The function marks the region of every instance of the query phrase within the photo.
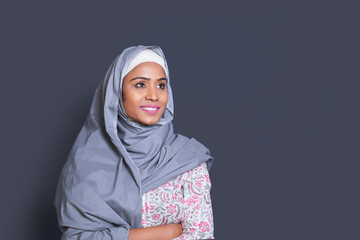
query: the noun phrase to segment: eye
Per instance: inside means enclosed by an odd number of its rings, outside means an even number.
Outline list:
[[[139,84],[138,82],[135,86],[135,87],[140,88],[146,87],[145,86],[145,84],[141,82]]]
[[[159,88],[164,89],[165,89],[166,85],[162,83],[158,85]]]

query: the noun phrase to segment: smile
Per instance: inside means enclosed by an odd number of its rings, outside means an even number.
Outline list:
[[[150,113],[152,114],[157,113],[160,108],[160,106],[154,105],[147,105],[145,106],[141,106],[140,108],[145,111],[145,112]]]

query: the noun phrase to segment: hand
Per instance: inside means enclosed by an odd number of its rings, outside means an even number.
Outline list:
[[[183,233],[183,229],[181,224],[179,223],[173,223],[169,224],[166,225],[169,225],[171,231],[171,235],[168,237],[171,237],[171,239],[175,238],[179,236]]]
[[[151,227],[132,229],[129,230],[129,240],[168,240],[173,239],[178,237],[183,233],[183,229],[181,224],[179,223],[172,223],[168,224]]]

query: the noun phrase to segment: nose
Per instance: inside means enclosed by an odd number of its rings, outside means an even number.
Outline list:
[[[154,101],[158,101],[158,95],[156,89],[156,88],[149,86],[147,89],[147,91],[145,99],[147,100]]]

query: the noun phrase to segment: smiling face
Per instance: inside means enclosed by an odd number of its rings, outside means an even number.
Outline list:
[[[152,125],[158,122],[161,117],[165,112],[168,99],[167,84],[167,78],[164,69],[158,64],[154,62],[145,62],[138,65],[129,72],[123,79],[122,96],[122,100],[125,112],[132,119],[140,123],[147,125]]]

